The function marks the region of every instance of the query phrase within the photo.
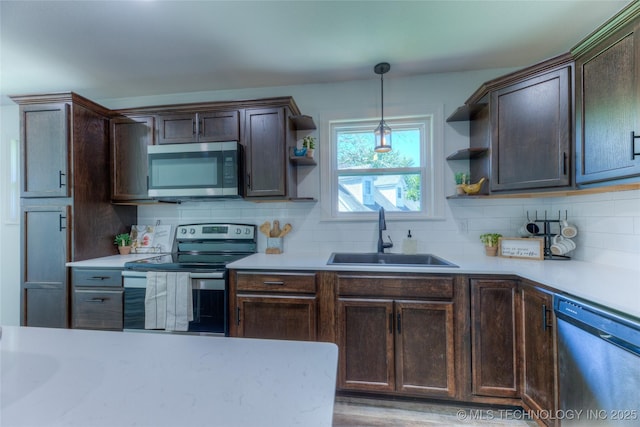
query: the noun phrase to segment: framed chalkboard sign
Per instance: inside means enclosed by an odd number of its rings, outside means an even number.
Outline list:
[[[500,257],[539,260],[544,260],[544,249],[543,251],[544,241],[542,238],[500,238],[498,245],[498,254]]]

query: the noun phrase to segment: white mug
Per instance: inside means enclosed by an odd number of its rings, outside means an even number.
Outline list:
[[[518,231],[519,235],[522,237],[531,237],[539,233],[540,230],[538,225],[533,222],[527,222],[521,226]]]
[[[568,238],[572,238],[576,236],[578,232],[577,228],[575,225],[571,224],[566,220],[560,220],[561,233],[564,237]]]
[[[551,252],[555,255],[564,255],[569,252],[570,252],[576,248],[576,244],[572,240],[561,235],[555,235],[553,239],[553,243],[550,248]]]

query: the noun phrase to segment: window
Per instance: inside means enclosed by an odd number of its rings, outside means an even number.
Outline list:
[[[334,219],[359,219],[376,214],[382,206],[391,217],[410,219],[437,217],[440,213],[438,200],[442,198],[441,179],[437,179],[435,153],[442,150],[434,150],[434,114],[386,119],[387,124],[392,128],[392,151],[388,153],[374,153],[375,140],[373,132],[380,119],[351,120],[347,119],[331,120],[327,123],[331,138],[330,150],[331,164],[330,170],[324,169],[330,175],[330,184],[324,184],[329,194],[323,190],[324,211]]]

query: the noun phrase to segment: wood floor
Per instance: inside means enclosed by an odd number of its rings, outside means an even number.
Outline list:
[[[460,406],[415,402],[375,400],[362,398],[344,397],[337,396],[334,407],[333,427],[429,427],[496,426],[525,427],[538,426],[535,422],[526,418],[526,414],[516,409],[472,408]]]

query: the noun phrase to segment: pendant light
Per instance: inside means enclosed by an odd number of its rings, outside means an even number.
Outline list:
[[[374,151],[380,153],[385,153],[392,150],[391,139],[391,128],[384,122],[384,103],[383,80],[383,74],[387,73],[390,69],[390,63],[379,63],[374,68],[374,72],[380,75],[381,83],[381,120],[378,126],[374,131],[376,144]]]

